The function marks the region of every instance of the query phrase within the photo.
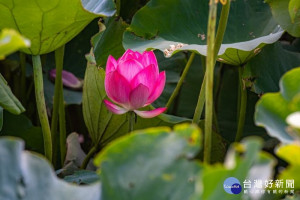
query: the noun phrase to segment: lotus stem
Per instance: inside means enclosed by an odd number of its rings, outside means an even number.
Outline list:
[[[206,163],[210,163],[211,156],[212,136],[212,131],[213,109],[213,85],[215,58],[214,53],[215,55],[215,48],[214,50],[215,41],[216,23],[217,9],[217,5],[215,1],[211,0],[210,2],[209,11],[208,25],[207,40],[207,48],[206,71],[206,84],[205,91],[206,95],[205,108],[205,129],[204,152],[204,162]]]
[[[167,109],[169,109],[174,100],[177,96],[184,81],[187,74],[194,59],[195,55],[194,51],[190,56],[187,63],[179,80],[177,84],[175,89],[174,90],[165,107],[167,107]]]
[[[239,66],[239,70],[238,68],[239,74],[239,90],[240,98],[238,113],[239,111],[238,120],[238,125],[237,132],[235,140],[237,143],[242,138],[244,127],[246,114],[247,104],[247,90],[245,86],[245,84],[243,80],[242,73],[243,75],[243,67]]]
[[[205,121],[205,130],[204,153],[204,162],[208,163],[210,162],[211,146],[212,141],[211,141],[213,113],[213,74],[217,56],[222,43],[226,28],[229,14],[230,6],[230,1],[227,2],[222,8],[218,29],[216,39],[215,37],[216,17],[217,9],[217,5],[215,1],[211,0],[210,3],[209,14],[207,40],[207,55],[206,66],[207,70],[205,73],[204,78],[199,95],[199,96],[193,119],[193,123],[198,123],[200,119],[203,110],[204,104],[206,104]],[[204,97],[206,103],[202,103],[204,102]]]
[[[58,121],[60,105],[61,99],[60,101],[61,96],[63,96],[62,74],[63,66],[64,50],[65,46],[63,45],[62,47],[58,48],[55,52],[56,71],[55,86],[53,102],[53,108],[51,126],[51,130],[53,145],[54,147],[53,152],[53,156],[56,157],[57,156],[58,144]],[[56,160],[53,162],[56,163]]]
[[[23,105],[26,106],[26,99],[27,101],[26,94],[26,54],[22,52],[20,52],[20,62],[21,72],[20,89],[20,98]]]
[[[197,106],[195,110],[194,116],[192,122],[193,123],[197,124],[201,121],[200,120],[203,110],[205,102],[205,96],[206,80],[206,76],[204,76],[200,91],[200,93],[198,99]],[[213,122],[215,126],[217,133],[219,130],[218,125],[217,114],[215,109],[213,106]]]
[[[48,119],[45,101],[44,95],[43,82],[43,76],[40,55],[34,55],[32,56],[33,64],[34,82],[35,88],[35,92],[37,108],[38,114],[42,129],[44,142],[44,149],[46,158],[51,162],[52,162],[52,144],[51,133]]]
[[[215,57],[214,59],[216,64],[216,59],[223,40],[223,39],[227,25],[228,18],[230,9],[230,1],[227,1],[227,2],[222,8],[220,19],[218,27],[217,35],[216,36],[215,49],[214,53]],[[193,123],[199,123],[203,110],[205,102],[205,89],[203,88],[206,88],[206,71],[204,77],[202,84],[198,99],[197,105],[195,109],[195,113],[193,119]],[[203,68],[205,66],[205,62],[202,62]]]
[[[82,164],[80,168],[82,169],[86,169],[87,166],[90,160],[95,153],[96,153],[97,149],[97,145],[93,146],[90,150],[82,163]]]
[[[217,58],[220,48],[222,44],[226,29],[229,15],[230,10],[231,0],[228,0],[226,4],[222,7],[220,18],[218,28],[216,36],[215,47],[215,59]]]
[[[133,111],[129,111],[128,114],[128,120],[129,124],[128,129],[128,133],[131,133],[134,129],[135,117],[135,113]]]
[[[116,14],[118,16],[120,16],[121,6],[121,0],[116,0],[116,11],[117,9]]]
[[[66,143],[66,126],[65,115],[65,111],[64,96],[62,95],[60,95],[59,113],[59,121],[60,139],[60,144],[61,162],[62,166],[64,163],[65,158],[66,154],[66,148],[67,150]]]
[[[205,102],[205,94],[206,82],[206,78],[205,73],[201,87],[200,92],[198,99],[198,100],[195,111],[193,118],[192,123],[198,124],[200,120],[203,110]]]

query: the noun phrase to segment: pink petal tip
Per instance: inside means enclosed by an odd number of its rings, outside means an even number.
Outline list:
[[[109,55],[106,66],[106,74],[107,74],[115,70],[116,70],[117,66],[117,62],[113,56]]]
[[[167,108],[163,107],[164,108],[157,108],[153,110],[149,111],[142,111],[134,110],[134,112],[138,115],[143,118],[152,118],[157,116],[166,111]]]
[[[108,110],[115,114],[121,115],[122,114],[126,113],[127,111],[127,110],[118,106],[107,100],[103,100],[104,103]]]

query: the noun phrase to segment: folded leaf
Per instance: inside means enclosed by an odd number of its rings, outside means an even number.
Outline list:
[[[17,98],[16,98],[7,84],[7,83],[1,74],[0,75],[0,106],[5,109],[14,114],[19,114],[25,111],[24,107],[22,105]]]

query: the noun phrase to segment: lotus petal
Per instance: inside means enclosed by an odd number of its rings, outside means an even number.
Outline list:
[[[166,111],[167,108],[156,108],[156,109],[149,111],[142,111],[134,110],[134,112],[138,115],[143,118],[151,118],[155,117],[159,115],[165,111]]]
[[[104,103],[108,110],[110,110],[112,113],[120,115],[121,114],[123,114],[129,111],[125,109],[116,105],[111,102],[107,100],[103,100]]]

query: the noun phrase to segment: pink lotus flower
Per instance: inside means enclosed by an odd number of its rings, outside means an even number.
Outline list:
[[[129,49],[123,55],[123,56],[116,61],[113,56],[109,56],[106,67],[105,88],[107,95],[115,104],[107,100],[104,100],[106,107],[112,112],[116,114],[123,114],[129,111],[133,111],[138,115],[144,118],[152,118],[164,112],[167,108],[159,108],[149,111],[140,111],[137,109],[147,106],[156,100],[161,94],[164,88],[166,79],[165,72],[159,72],[157,61],[155,55],[152,51],[146,51],[142,53],[136,52]]]

